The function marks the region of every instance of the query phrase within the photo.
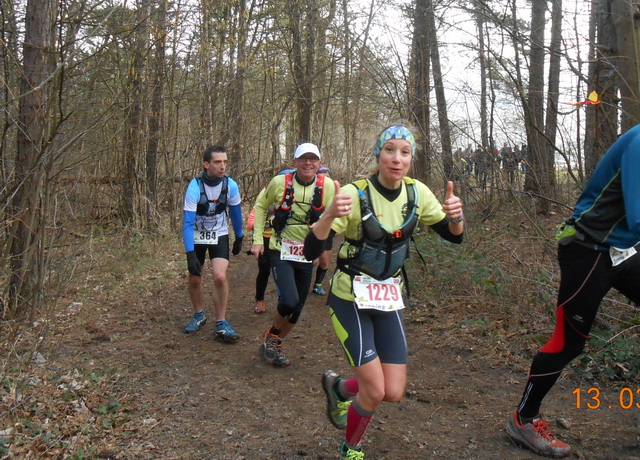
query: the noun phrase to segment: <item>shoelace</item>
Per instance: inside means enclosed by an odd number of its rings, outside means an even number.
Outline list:
[[[351,449],[349,449],[346,454],[347,456],[346,458],[350,460],[363,460],[364,458],[364,452]]]
[[[547,422],[542,419],[532,421],[534,429],[540,436],[549,441],[555,440],[554,436],[549,429]]]
[[[265,348],[270,351],[277,352],[277,348],[278,344],[277,337],[276,337],[272,335],[267,335],[267,336],[264,343],[265,343]]]
[[[346,401],[339,401],[339,399],[336,403],[337,409],[337,415],[341,417],[343,417],[347,415],[347,413],[348,409],[351,404],[352,400]]]

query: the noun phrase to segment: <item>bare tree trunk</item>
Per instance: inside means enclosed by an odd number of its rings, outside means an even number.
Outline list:
[[[155,63],[153,87],[151,93],[151,100],[149,118],[149,136],[146,157],[147,206],[146,219],[149,227],[157,226],[156,215],[158,198],[157,181],[157,174],[158,152],[160,136],[160,130],[164,116],[163,104],[164,90],[165,66],[167,0],[161,0],[156,12],[154,24]]]
[[[521,47],[524,40],[518,29],[518,21],[517,2],[516,0],[512,0],[511,4],[512,22],[513,31],[512,38],[515,58],[514,61],[514,65],[516,77],[516,89],[520,100],[526,114],[528,112],[527,99],[524,84],[524,79],[522,75],[521,58]],[[522,156],[521,161],[525,162],[525,172],[527,168],[528,159],[528,148],[525,144],[521,146],[522,150]]]
[[[171,28],[170,53],[168,57],[166,80],[167,94],[167,101],[165,115],[165,132],[171,133],[170,141],[164,138],[164,168],[168,179],[159,183],[166,189],[171,228],[177,228],[181,213],[180,213],[184,190],[175,186],[183,175],[179,167],[181,152],[185,147],[180,143],[180,123],[184,113],[188,110],[182,96],[186,93],[186,86],[182,77],[182,70],[179,57],[181,45],[180,36],[180,31],[178,27]],[[181,7],[176,6],[171,15],[173,16],[169,23],[180,18],[184,13]],[[189,60],[183,64],[189,66]]]
[[[345,35],[344,42],[345,70],[344,78],[346,87],[342,100],[343,128],[345,139],[345,149],[347,153],[346,165],[347,177],[354,178],[362,164],[356,148],[356,142],[358,129],[362,116],[362,108],[364,104],[362,86],[366,71],[363,64],[366,60],[365,56],[367,52],[370,33],[374,17],[376,5],[375,0],[370,0],[367,22],[358,49],[358,56],[354,57],[354,48],[356,44],[351,35],[349,21],[348,0],[343,0],[342,5]]]
[[[200,72],[202,99],[202,112],[200,118],[200,132],[198,132],[200,147],[215,143],[224,143],[228,140],[220,128],[224,113],[224,95],[223,91],[224,73],[227,61],[226,51],[228,46],[228,26],[231,22],[229,15],[229,6],[216,0],[200,0],[200,7],[202,11],[201,38],[199,44],[198,56],[200,64]]]
[[[304,78],[300,88],[300,101],[302,108],[298,129],[299,129],[300,141],[313,141],[314,131],[312,123],[313,117],[314,91],[316,68],[316,41],[320,19],[318,2],[313,1],[309,4],[305,15],[306,19],[304,22]]]
[[[530,68],[528,100],[528,110],[525,111],[529,158],[530,162],[525,181],[525,190],[529,191],[538,196],[536,211],[540,214],[549,214],[549,202],[543,198],[547,196],[547,180],[545,140],[543,135],[544,131],[544,109],[543,105],[544,83],[544,37],[545,15],[547,7],[547,0],[539,0],[532,3],[531,42]]]
[[[237,25],[234,34],[235,38],[234,43],[237,50],[237,57],[234,75],[229,86],[228,97],[228,107],[227,114],[225,118],[225,132],[228,133],[230,148],[229,153],[230,173],[234,174],[242,170],[243,166],[243,140],[245,120],[244,111],[244,98],[246,69],[248,65],[247,58],[247,47],[249,23],[253,8],[247,8],[246,0],[241,0],[236,3],[237,9]]]
[[[138,159],[142,150],[142,141],[144,136],[142,108],[144,95],[143,76],[146,64],[145,48],[148,42],[149,0],[140,0],[137,12],[137,22],[136,37],[134,41],[133,58],[132,63],[129,68],[130,74],[129,79],[128,109],[125,124],[124,169],[122,177],[121,211],[123,224],[133,224],[137,218],[136,205],[138,197],[137,177]]]
[[[288,5],[289,16],[292,41],[292,59],[296,108],[294,124],[295,138],[293,144],[307,141],[311,142],[311,127],[313,92],[312,78],[314,69],[315,24],[310,21],[303,21],[304,15],[300,0],[295,0]],[[301,26],[306,24],[306,30]],[[312,10],[316,6],[311,6]]]
[[[33,318],[41,299],[40,292],[45,269],[39,260],[44,251],[43,243],[46,238],[45,216],[42,204],[43,182],[45,175],[44,161],[49,139],[50,98],[48,93],[50,85],[49,79],[51,70],[54,20],[57,16],[55,0],[28,0],[26,9],[22,72],[20,86],[21,97],[19,107],[15,180],[15,193],[11,202],[10,211],[14,222],[9,234],[10,258],[9,302],[1,316],[23,318],[27,313]]]
[[[325,5],[327,10],[325,15],[319,15],[318,22],[318,31],[316,48],[317,52],[316,61],[317,70],[315,80],[315,85],[316,101],[321,101],[321,110],[315,110],[313,124],[314,140],[318,145],[322,146],[325,138],[325,130],[328,123],[328,114],[333,101],[331,95],[334,90],[333,85],[337,71],[333,56],[329,56],[327,45],[327,31],[330,24],[334,22],[337,4],[337,0],[331,0],[318,4]],[[324,152],[323,153],[323,162],[332,164],[332,152]]]
[[[198,53],[197,61],[200,62],[200,81],[202,97],[201,102],[199,125],[199,132],[197,134],[206,138],[213,132],[213,115],[217,98],[216,90],[219,82],[214,76],[218,76],[215,72],[212,60],[213,50],[212,46],[215,33],[213,29],[213,0],[200,0],[200,7],[202,19],[202,23],[200,26],[200,33],[202,37],[198,43]]]
[[[286,142],[292,146],[303,139],[308,140],[302,127],[299,127],[302,123],[301,121],[304,117],[302,113],[305,109],[304,106],[302,85],[304,80],[304,75],[302,45],[302,34],[301,30],[302,14],[299,1],[295,0],[289,4],[289,24],[292,41],[291,57],[292,73],[294,84],[294,97],[295,103],[294,107],[295,111],[294,117],[296,126],[298,127],[296,135],[297,138],[293,141]]]
[[[431,61],[433,69],[433,76],[440,131],[444,176],[446,180],[452,180],[453,174],[453,164],[451,140],[451,131],[448,118],[447,107],[440,61],[439,47],[435,22],[435,13],[432,0],[427,0],[427,12],[429,39],[428,41],[431,54]]]
[[[489,144],[488,124],[487,115],[487,80],[488,74],[485,39],[485,34],[484,13],[482,9],[483,2],[476,0],[475,5],[475,14],[476,26],[478,37],[478,46],[480,69],[480,83],[481,87],[480,100],[480,114],[481,143],[483,148],[487,148]]]
[[[591,14],[591,26],[595,32],[595,39],[592,53],[590,53],[589,78],[589,87],[598,92],[601,103],[595,106],[587,112],[584,149],[585,159],[585,176],[590,177],[600,158],[617,138],[618,101],[617,96],[619,81],[616,70],[612,64],[615,39],[615,33],[609,12],[609,0],[593,0]]]
[[[584,170],[584,153],[582,145],[583,136],[586,136],[586,132],[583,133],[582,111],[577,111],[576,116],[575,144],[577,149],[576,154],[576,159],[578,171],[578,179],[581,183],[585,178]],[[582,58],[582,47],[580,42],[581,32],[577,25],[577,15],[574,15],[574,39],[577,44],[577,75],[584,75],[583,71],[584,67],[584,61]],[[592,13],[590,17],[588,33],[589,39],[587,44],[588,48],[588,53],[587,62],[591,63],[593,59],[593,53],[595,41],[595,27],[594,16]],[[583,85],[585,80],[576,78],[575,95],[575,100],[580,100],[584,93]],[[584,115],[586,119],[593,111],[591,110]]]
[[[416,140],[419,146],[416,153],[415,170],[415,177],[427,184],[430,179],[431,170],[430,147],[430,113],[429,109],[430,81],[430,62],[431,58],[429,46],[423,46],[428,42],[429,32],[428,15],[430,14],[427,0],[416,0],[414,19],[414,30],[412,44],[410,71],[409,100],[411,109],[412,121],[417,127]]]
[[[10,165],[9,153],[12,149],[14,138],[9,139],[10,129],[15,126],[14,121],[18,112],[18,108],[14,95],[19,89],[19,72],[15,72],[16,68],[12,58],[18,55],[18,30],[16,20],[16,12],[12,1],[2,1],[0,5],[0,16],[3,20],[0,24],[0,39],[3,45],[3,50],[0,54],[1,58],[0,65],[3,81],[2,90],[0,94],[0,104],[3,108],[2,125],[0,129],[0,183],[7,184],[10,176]],[[6,201],[6,196],[4,192],[0,196],[2,204]]]
[[[550,49],[550,61],[548,82],[547,101],[545,125],[545,135],[547,140],[546,149],[542,164],[547,190],[555,194],[555,186],[556,182],[555,173],[555,141],[557,128],[559,87],[560,75],[560,67],[563,13],[562,8],[562,0],[552,0],[553,4],[552,15],[552,25]]]
[[[616,38],[615,47],[615,53],[618,57],[615,62],[621,78],[620,84],[621,102],[621,132],[625,132],[640,122],[640,5],[636,2],[631,2],[627,0],[611,0],[611,16]]]
[[[597,62],[598,56],[596,39],[601,11],[601,0],[592,0],[589,24],[589,35],[588,72],[588,84],[587,91],[594,90],[598,92],[601,99],[603,96],[602,91],[596,84],[599,63]],[[596,121],[599,107],[595,106],[592,110],[587,111],[585,115],[584,159],[584,173],[585,177],[589,177],[595,168],[596,163],[597,139],[599,139],[599,128]]]
[[[343,47],[344,71],[344,83],[343,94],[341,102],[342,123],[344,134],[345,151],[347,156],[346,161],[346,171],[348,177],[355,177],[354,165],[355,135],[356,114],[351,115],[350,103],[354,86],[352,84],[353,53],[353,49],[351,45],[351,28],[349,20],[348,0],[342,0],[342,5],[344,42]]]

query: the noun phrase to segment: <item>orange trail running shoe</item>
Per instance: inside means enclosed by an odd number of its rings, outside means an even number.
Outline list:
[[[511,415],[506,426],[506,431],[511,440],[517,444],[528,449],[537,454],[553,458],[560,458],[568,456],[571,452],[570,446],[557,439],[550,431],[547,422],[542,419],[541,415],[536,416],[532,422],[521,425],[518,419],[518,414],[515,410]]]
[[[264,301],[257,301],[256,305],[254,309],[254,312],[257,314],[265,313],[267,311],[267,307],[265,306]]]

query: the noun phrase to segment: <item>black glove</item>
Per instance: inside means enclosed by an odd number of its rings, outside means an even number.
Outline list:
[[[234,256],[239,254],[242,248],[243,236],[239,236],[241,237],[236,237],[236,238],[233,244],[232,253]]]
[[[202,266],[197,257],[195,251],[188,251],[186,253],[189,273],[196,276],[201,276]]]

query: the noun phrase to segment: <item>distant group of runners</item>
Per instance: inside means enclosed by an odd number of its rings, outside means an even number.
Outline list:
[[[505,142],[501,148],[477,146],[474,151],[470,143],[464,150],[460,146],[453,154],[453,176],[455,181],[468,181],[470,174],[474,175],[480,188],[485,192],[496,171],[502,170],[505,180],[510,186],[514,186],[519,180],[518,171],[525,173],[527,168],[528,148],[526,144],[517,144],[513,147]]]
[[[448,182],[442,204],[425,184],[407,176],[416,152],[416,140],[407,126],[392,125],[379,134],[373,152],[377,167],[370,177],[342,186],[321,169],[322,156],[318,147],[311,143],[300,144],[293,154],[293,168],[275,176],[258,195],[247,225],[254,233],[250,252],[258,260],[255,313],[265,313],[264,293],[271,273],[279,299],[258,351],[261,361],[283,369],[291,364],[282,343],[299,320],[312,284],[313,292],[325,296],[323,282],[335,233],[345,235],[338,250],[336,267],[327,299],[331,321],[354,374],[346,379],[331,369],[323,373],[321,383],[326,397],[328,418],[335,427],[346,431],[340,450],[341,459],[364,459],[361,440],[380,402],[401,401],[406,387],[408,353],[403,322],[402,271],[409,252],[409,242],[418,223],[426,225],[451,243],[462,243],[465,224],[461,199],[454,194],[454,182]],[[612,286],[639,304],[640,263],[633,247],[640,241],[640,208],[637,201],[640,177],[640,126],[621,137],[605,155],[577,203],[575,211],[559,231],[559,258],[562,276],[558,298],[557,327],[550,341],[536,354],[520,405],[507,420],[506,432],[513,441],[539,454],[557,458],[570,454],[570,447],[553,436],[539,413],[540,404],[565,366],[581,353],[602,298]],[[204,152],[202,173],[190,182],[185,196],[183,234],[188,270],[188,289],[194,313],[184,330],[189,334],[200,329],[207,321],[203,306],[202,267],[208,252],[214,277],[215,338],[229,344],[238,341],[239,335],[225,318],[229,291],[226,273],[229,260],[229,218],[235,235],[231,254],[240,254],[244,235],[238,184],[226,175],[227,157],[224,147],[215,145]],[[314,260],[319,261],[313,284]]]

